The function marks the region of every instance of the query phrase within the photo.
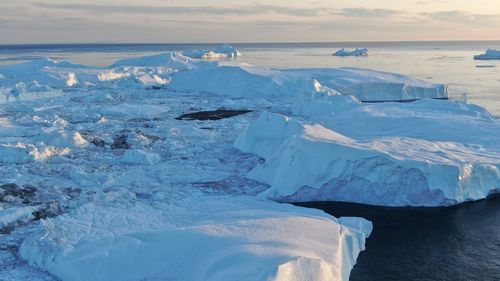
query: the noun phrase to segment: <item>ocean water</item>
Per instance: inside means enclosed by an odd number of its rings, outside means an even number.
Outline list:
[[[396,208],[371,206],[338,202],[318,202],[302,203],[297,205],[321,209],[328,213],[338,217],[345,216],[361,216],[373,222],[374,229],[366,244],[367,249],[361,253],[353,270],[350,277],[350,281],[398,281],[407,280],[430,281],[493,281],[500,280],[500,195],[476,202],[472,202],[452,207],[424,208]]]
[[[266,67],[279,68],[332,67],[357,67],[405,74],[429,81],[448,85],[451,98],[460,99],[466,94],[469,101],[485,107],[496,116],[500,116],[500,61],[474,61],[472,56],[482,53],[488,48],[495,48],[500,49],[500,41],[462,41],[460,42],[368,42],[346,43],[268,43],[234,44],[244,54],[237,61]],[[121,58],[133,57],[153,54],[168,51],[180,51],[190,49],[198,49],[209,48],[214,44],[71,44],[69,45],[14,45],[0,46],[0,64],[8,64],[17,63],[30,59],[49,56],[55,59],[66,59],[82,64],[102,66],[106,66]],[[341,47],[349,48],[366,47],[370,48],[370,56],[361,58],[351,57],[334,57],[330,55]]]

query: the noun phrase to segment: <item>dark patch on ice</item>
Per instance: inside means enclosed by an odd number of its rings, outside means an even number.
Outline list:
[[[235,175],[219,181],[197,182],[191,183],[193,187],[197,188],[204,192],[209,193],[213,193],[217,194],[221,193],[228,194],[256,195],[268,189],[269,186],[253,180],[245,178]]]
[[[183,114],[174,119],[181,120],[218,120],[232,117],[252,112],[252,110],[248,110],[244,109],[240,110],[222,109],[216,109],[218,110],[208,111],[201,111]]]
[[[0,201],[13,203],[16,202],[24,204],[28,204],[33,201],[36,192],[36,188],[29,186],[23,187],[18,185],[14,183],[5,184],[0,187]]]
[[[131,147],[127,142],[127,138],[128,138],[126,134],[122,134],[118,135],[115,135],[113,138],[113,143],[111,146],[112,149],[128,149]]]
[[[166,139],[164,137],[152,135],[146,134],[140,131],[136,131],[136,133],[154,142],[157,141],[162,141]]]
[[[52,201],[54,202],[49,202],[44,205],[41,209],[32,213],[35,221],[37,220],[44,219],[57,216],[58,215],[62,213],[61,206],[60,208],[60,203],[57,201]]]
[[[414,102],[422,99],[406,99],[404,100],[376,100],[372,101],[366,100],[359,100],[363,103],[385,103],[390,102],[407,103]],[[446,97],[441,97],[443,98],[433,98],[431,99],[440,100],[447,100],[450,98]]]
[[[94,137],[91,141],[91,143],[98,147],[105,147],[105,142],[102,138],[96,137]]]

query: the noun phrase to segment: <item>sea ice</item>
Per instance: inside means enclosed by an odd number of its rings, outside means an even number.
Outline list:
[[[33,265],[45,269],[62,280],[150,280],[154,279],[169,280],[274,280],[278,281],[293,280],[348,280],[350,271],[360,251],[364,249],[364,242],[371,232],[371,222],[358,218],[334,218],[320,211],[269,202],[262,202],[250,197],[206,197],[186,199],[171,205],[160,204],[153,206],[137,202],[131,194],[110,192],[72,212],[52,219],[43,220],[37,232],[25,240],[20,249],[21,255]]]
[[[242,55],[241,54],[235,47],[225,44],[209,50],[189,50],[185,51],[181,54],[188,57],[208,60],[213,59],[230,58],[234,58]]]
[[[488,49],[484,54],[482,54],[474,56],[474,59],[477,60],[500,60],[500,51],[492,49]]]
[[[130,58],[119,60],[111,65],[110,68],[133,66],[140,67],[166,67],[178,70],[187,70],[196,68],[202,66],[212,65],[212,62],[198,61],[185,56],[178,52],[169,52],[160,54],[135,58]]]
[[[343,57],[350,56],[358,56],[356,57],[363,56],[368,56],[368,49],[366,48],[357,48],[354,50],[350,51],[343,48],[333,54],[333,56],[339,56]]]
[[[267,183],[272,187],[262,195],[275,200],[295,202],[321,200],[343,201],[392,206],[434,206],[458,204],[467,201],[481,199],[498,190],[500,183],[500,153],[498,146],[500,123],[478,107],[443,101],[423,101],[415,104],[395,105],[376,104],[372,105],[355,104],[340,111],[333,105],[331,111],[325,110],[316,111],[313,102],[305,120],[271,113],[264,113],[235,140],[235,147],[245,152],[255,153],[267,161],[257,166],[248,174],[248,178]]]

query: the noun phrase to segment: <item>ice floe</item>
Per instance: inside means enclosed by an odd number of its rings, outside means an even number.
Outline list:
[[[485,53],[483,54],[478,55],[474,56],[474,59],[477,60],[500,60],[500,52],[499,50],[491,49],[487,49]]]
[[[249,197],[216,197],[194,198],[178,202],[174,205],[162,205],[152,206],[133,201],[134,196],[108,195],[85,205],[71,213],[43,221],[38,232],[25,240],[19,253],[33,265],[43,268],[63,280],[149,280],[153,279],[192,280],[347,280],[359,252],[364,249],[364,242],[371,232],[371,223],[359,218],[344,218],[336,219],[320,211],[267,202],[261,202]]]
[[[354,50],[350,51],[343,48],[334,53],[333,56],[341,56],[339,57],[354,56],[359,57],[364,56],[368,56],[368,49],[366,48],[357,48]]]
[[[214,59],[229,58],[233,58],[241,56],[241,53],[234,47],[227,44],[225,44],[215,48],[207,50],[188,50],[183,52],[182,54],[187,57],[203,59],[207,60]]]
[[[160,54],[135,58],[130,58],[119,60],[111,65],[110,68],[123,67],[129,66],[146,67],[165,67],[174,69],[179,70],[184,70],[193,69],[201,66],[212,65],[213,63],[209,62],[193,60],[193,59],[183,55],[178,52],[169,52]]]
[[[255,153],[266,160],[247,175],[252,179],[267,183],[272,187],[262,195],[280,201],[293,201],[330,200],[394,206],[434,206],[458,204],[467,201],[481,199],[498,190],[500,185],[500,151],[498,147],[500,136],[500,123],[478,107],[443,101],[424,101],[419,103],[399,105],[381,104],[351,106],[340,111],[334,105],[331,111],[323,110],[315,115],[314,104],[307,114],[308,119],[292,118],[272,113],[264,113],[235,140],[235,147],[245,152]]]

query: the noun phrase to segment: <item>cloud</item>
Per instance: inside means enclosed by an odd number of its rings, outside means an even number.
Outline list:
[[[346,17],[360,17],[358,18],[374,17],[372,18],[378,17],[383,18],[393,16],[399,14],[401,14],[401,11],[394,10],[388,9],[379,9],[357,8],[345,8],[340,10],[337,14]]]
[[[252,15],[268,14],[272,13],[292,16],[311,17],[319,15],[324,10],[308,8],[300,8],[266,5],[241,6],[237,7],[220,7],[198,6],[162,6],[140,5],[113,5],[109,4],[105,5],[87,4],[60,4],[45,2],[36,2],[32,4],[39,8],[51,9],[68,10],[84,12],[95,14],[109,14],[113,13],[118,14],[156,14],[163,15],[167,14],[180,15],[241,15],[239,16]]]
[[[462,11],[454,10],[449,11],[442,11],[430,13],[422,13],[421,15],[433,20],[450,23],[466,25],[491,25],[500,24],[500,15],[486,14],[475,14]]]

